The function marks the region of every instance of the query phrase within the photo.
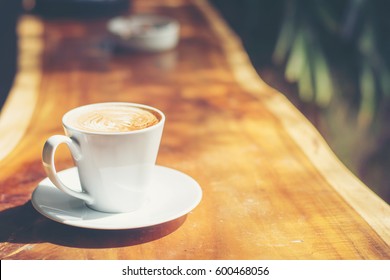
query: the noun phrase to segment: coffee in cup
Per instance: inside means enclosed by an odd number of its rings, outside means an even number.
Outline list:
[[[114,133],[123,132],[127,132],[146,128],[154,125],[159,122],[159,116],[156,116],[152,111],[142,108],[133,106],[106,104],[98,107],[94,106],[83,110],[79,110],[71,114],[67,118],[67,122],[69,126],[82,130],[90,132]]]
[[[101,103],[88,105],[76,108],[66,113],[63,117],[62,122],[66,135],[53,135],[46,141],[42,155],[44,168],[49,178],[55,186],[66,193],[79,199],[84,200],[87,206],[95,210],[114,213],[134,211],[141,207],[146,198],[157,156],[165,120],[164,114],[159,110],[149,106],[139,104],[119,102],[115,103]],[[61,180],[57,174],[54,161],[55,149],[62,143],[67,144],[77,167],[82,190],[81,192],[72,189],[72,186],[66,186]]]

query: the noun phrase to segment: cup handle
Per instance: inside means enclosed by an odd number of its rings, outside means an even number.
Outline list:
[[[69,137],[61,135],[54,135],[49,138],[46,142],[44,146],[42,155],[43,165],[47,175],[53,184],[59,189],[67,194],[79,199],[83,200],[89,204],[93,203],[93,199],[88,193],[75,191],[66,186],[60,179],[58,175],[55,167],[54,158],[55,152],[58,146],[63,143],[68,146],[75,161],[79,160],[81,157],[80,149],[77,143]]]

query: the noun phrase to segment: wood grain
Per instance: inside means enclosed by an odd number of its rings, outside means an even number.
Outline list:
[[[1,111],[0,126],[0,162],[17,145],[23,136],[28,125],[35,107],[38,96],[38,88],[41,77],[41,57],[43,49],[43,41],[41,37],[43,32],[43,23],[35,18],[26,16],[20,20],[18,27],[18,32],[19,36],[18,45],[19,50],[18,67],[18,71],[11,91]]]
[[[39,73],[35,78],[36,104],[15,103],[2,113],[0,121],[11,125],[0,130],[1,139],[7,135],[24,135],[10,146],[3,144],[7,150],[0,163],[0,259],[389,259],[389,206],[371,192],[340,163],[315,129],[282,95],[267,85],[257,76],[236,36],[206,1],[139,1],[135,1],[131,12],[149,12],[163,14],[176,18],[181,24],[180,42],[177,48],[169,52],[154,54],[119,51],[113,48],[105,28],[107,19],[85,20],[33,20],[43,27],[39,39],[43,47],[35,68]],[[43,217],[33,209],[30,200],[31,194],[38,182],[45,178],[40,157],[44,141],[52,134],[62,134],[61,117],[68,109],[84,104],[103,101],[125,101],[143,103],[159,108],[165,112],[167,119],[157,164],[177,169],[195,178],[203,188],[203,199],[199,206],[186,216],[158,226],[134,230],[104,231],[76,228],[57,223]],[[57,159],[59,169],[70,168],[73,164],[66,148],[60,149]],[[12,114],[33,108],[24,121],[24,126],[16,122],[12,125]]]

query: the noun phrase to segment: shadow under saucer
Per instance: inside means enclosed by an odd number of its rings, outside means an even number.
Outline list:
[[[171,221],[148,227],[134,229],[114,230],[100,230],[74,227],[53,221],[39,214],[33,207],[31,201],[29,201],[23,205],[7,209],[0,212],[0,242],[17,243],[31,244],[47,242],[63,246],[79,248],[111,248],[137,245],[159,239],[170,234],[176,230],[183,224],[186,219],[187,215],[183,216]],[[3,252],[1,252],[0,257],[2,259]]]

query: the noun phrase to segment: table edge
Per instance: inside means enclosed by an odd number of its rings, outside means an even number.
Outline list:
[[[43,22],[34,16],[25,15],[20,17],[17,26],[18,38],[18,48],[19,52],[18,57],[17,73],[15,75],[14,81],[8,96],[0,112],[0,162],[12,152],[20,142],[24,135],[31,121],[37,103],[39,92],[39,88],[42,76],[41,59],[44,48],[41,38],[44,29]]]

